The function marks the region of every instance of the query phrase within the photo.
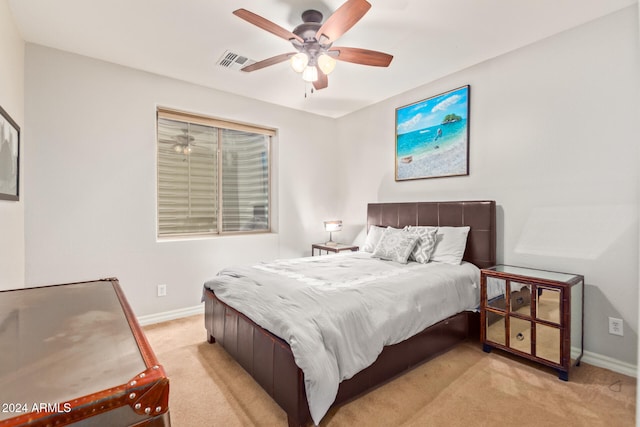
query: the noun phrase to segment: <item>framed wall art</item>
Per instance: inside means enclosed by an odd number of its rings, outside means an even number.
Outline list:
[[[469,175],[469,104],[470,86],[467,85],[433,97],[396,109],[395,177],[396,181],[430,178]]]
[[[15,201],[19,200],[19,151],[20,129],[17,124],[1,106],[0,109],[0,200],[8,200]]]

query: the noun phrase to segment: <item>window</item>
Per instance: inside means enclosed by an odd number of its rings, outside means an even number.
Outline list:
[[[158,214],[158,237],[270,231],[270,151],[271,137],[275,134],[274,130],[236,123],[159,108],[157,113],[158,191],[157,204]]]

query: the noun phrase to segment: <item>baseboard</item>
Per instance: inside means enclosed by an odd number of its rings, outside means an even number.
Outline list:
[[[588,364],[607,369],[622,374],[633,377],[637,377],[637,367],[636,365],[625,362],[606,356],[588,351],[584,351],[581,361]]]
[[[195,315],[204,314],[204,304],[198,304],[200,305],[180,309],[172,310],[164,312],[148,315],[142,316],[137,317],[138,323],[142,326],[158,323],[190,316]]]

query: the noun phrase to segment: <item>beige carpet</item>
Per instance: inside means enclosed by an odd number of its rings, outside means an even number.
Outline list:
[[[367,394],[330,412],[322,421],[321,426],[515,426],[635,426],[636,379],[584,364],[570,372],[570,382],[560,381],[554,371],[496,351],[486,355],[478,343],[466,343]],[[287,426],[286,415],[238,364],[218,345],[207,343],[202,315],[144,327],[145,332],[157,356],[170,378],[170,408],[172,425],[176,427],[211,426]]]

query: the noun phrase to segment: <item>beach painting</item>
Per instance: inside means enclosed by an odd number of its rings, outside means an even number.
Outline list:
[[[396,181],[429,178],[468,175],[469,105],[469,95],[470,87],[469,85],[396,109],[396,152],[395,161]]]

